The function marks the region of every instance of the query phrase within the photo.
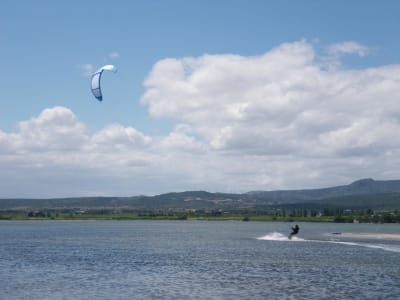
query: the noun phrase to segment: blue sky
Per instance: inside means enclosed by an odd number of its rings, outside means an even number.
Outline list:
[[[400,60],[400,43],[398,37],[400,3],[396,1],[92,1],[3,1],[0,13],[1,64],[0,131],[0,146],[9,151],[0,152],[0,163],[3,169],[0,197],[34,196],[42,197],[99,194],[114,195],[154,194],[172,190],[203,189],[214,191],[245,191],[253,189],[297,188],[341,184],[363,177],[389,179],[400,175],[396,170],[400,168],[392,159],[398,145],[394,141],[386,145],[381,132],[396,132],[396,119],[373,135],[360,140],[359,133],[373,128],[394,111],[390,108],[399,100],[396,88],[388,83],[398,80],[397,74],[384,66],[398,68]],[[301,63],[304,69],[317,67],[311,78],[321,77],[344,88],[345,92],[337,97],[338,92],[320,96],[333,101],[322,108],[313,109],[315,94],[289,100],[285,98],[299,84],[281,79],[278,90],[282,91],[289,85],[289,91],[276,95],[272,88],[250,99],[248,95],[260,90],[262,86],[254,89],[253,82],[271,75],[249,72],[250,61],[273,51],[281,53],[282,64],[276,67],[277,73],[287,67],[284,55],[309,58]],[[88,69],[94,70],[105,64],[115,64],[119,70],[117,74],[105,74],[103,86],[104,102],[97,102],[90,93]],[[279,137],[315,143],[324,149],[337,149],[331,153],[321,152],[307,156],[292,149],[293,145],[280,145]],[[294,115],[311,115],[311,127],[325,126],[329,128],[310,137],[294,119],[286,119],[293,106],[292,101],[302,103]],[[383,112],[372,124],[363,124],[371,110],[360,111],[353,121],[348,118],[355,112],[347,109],[364,101],[373,111],[379,99]],[[267,111],[263,122],[259,123],[251,113],[271,98],[281,106],[272,119]],[[354,103],[339,105],[356,86],[362,91],[372,84],[378,88]],[[340,125],[318,120],[330,111],[342,117]],[[100,147],[99,139],[121,147],[110,151],[116,156],[103,156],[106,151]],[[175,72],[182,66],[191,70],[196,76],[182,80]],[[77,144],[73,158],[69,147],[52,147],[62,142]],[[232,79],[229,74],[242,67],[244,79]],[[67,123],[51,125],[56,114],[69,119]],[[89,152],[104,162],[97,165],[95,157],[91,157],[88,164],[82,163]],[[328,145],[328,140],[333,144],[361,145],[358,149]],[[64,126],[82,128],[65,136]],[[215,110],[227,108],[228,115],[215,116]],[[207,81],[191,81],[202,76],[213,79],[207,86]],[[232,110],[241,116],[236,120],[230,119],[229,114]],[[307,86],[312,94],[324,86]],[[44,111],[51,120],[43,126]],[[183,83],[191,85],[190,90],[180,89]],[[215,162],[209,165],[198,165],[198,161]],[[126,168],[132,158],[136,167]],[[208,89],[214,82],[221,82],[216,88]],[[240,83],[243,88],[229,95]],[[213,107],[209,101],[225,104]],[[279,122],[270,121],[280,115]],[[53,132],[47,128],[61,128]],[[15,188],[18,181],[23,187]],[[148,94],[154,90],[158,96]],[[341,137],[350,131],[354,134]],[[66,157],[62,162],[55,158]],[[385,157],[375,154],[385,152]]]

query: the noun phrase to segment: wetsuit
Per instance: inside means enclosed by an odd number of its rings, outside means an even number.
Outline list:
[[[291,239],[293,235],[297,234],[299,231],[299,227],[296,223],[295,227],[292,227],[292,232],[290,234],[288,238]]]

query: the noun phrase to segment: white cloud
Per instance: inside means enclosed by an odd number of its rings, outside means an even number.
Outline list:
[[[382,135],[372,135],[372,129],[378,126],[392,129],[395,123],[387,117],[393,115],[396,104],[399,100],[400,84],[399,67],[386,67],[356,71],[350,70],[337,70],[325,71],[317,64],[313,47],[304,40],[290,44],[284,44],[260,56],[246,57],[231,55],[207,55],[195,58],[171,59],[162,60],[156,64],[145,82],[147,89],[142,98],[142,103],[148,105],[151,114],[156,117],[171,117],[188,124],[214,148],[264,155],[284,154],[303,155],[316,148],[327,155],[338,155],[353,147],[356,139],[354,135],[360,133],[369,136],[363,138],[371,147],[382,142]],[[347,141],[341,143],[340,150],[334,138],[328,146],[326,136],[334,135],[339,132],[349,132]],[[346,43],[336,46],[337,51],[365,51],[360,45],[353,43]],[[358,124],[366,122],[361,131]],[[330,151],[321,151],[328,147]],[[334,154],[331,149],[338,149]]]
[[[145,135],[135,129],[130,127],[126,128],[122,126],[117,124],[113,124],[108,126],[97,133],[93,136],[91,140],[94,145],[115,150],[116,149],[127,148],[132,147],[137,148],[141,148],[147,146],[152,142],[152,138]]]
[[[146,89],[141,99],[153,117],[166,117],[175,119],[178,125],[166,136],[150,136],[135,129],[117,124],[108,125],[92,135],[88,134],[84,123],[78,119],[71,110],[61,107],[46,109],[36,117],[19,123],[16,133],[0,132],[0,189],[4,197],[15,183],[31,188],[35,195],[45,194],[49,196],[93,194],[130,195],[194,189],[235,192],[262,189],[318,187],[346,183],[362,177],[373,177],[379,179],[400,178],[400,66],[396,65],[364,69],[323,69],[313,46],[304,40],[281,45],[261,55],[248,57],[237,55],[206,55],[195,57],[163,59],[156,63],[144,83]]]
[[[190,135],[191,130],[189,126],[183,125],[181,124],[176,126],[175,130],[171,132],[168,136],[162,137],[159,141],[159,146],[168,151],[188,152],[192,154],[204,152],[206,150],[205,145],[198,141],[197,141],[195,137]]]
[[[261,157],[278,162],[282,170],[289,164],[293,165],[293,158],[303,162],[305,173],[310,160],[319,160],[311,174],[320,174],[316,181],[331,177],[325,163],[333,160],[342,162],[343,173],[350,172],[348,166],[362,158],[381,161],[382,167],[375,169],[376,165],[365,173],[352,170],[353,178],[383,174],[387,159],[386,154],[398,151],[400,141],[396,134],[400,127],[399,120],[400,66],[371,68],[363,70],[326,70],[319,63],[313,46],[305,41],[282,45],[262,55],[250,57],[235,55],[208,55],[178,59],[167,59],[157,62],[145,82],[146,91],[141,100],[143,104],[148,105],[151,116],[175,118],[179,122],[188,124],[206,143],[212,150],[231,155],[240,161],[243,155],[256,155],[256,161]],[[330,46],[331,54],[357,54],[362,57],[368,54],[368,48],[352,41]],[[294,173],[287,171],[278,182],[293,182]],[[253,175],[259,172],[255,167]],[[264,178],[276,176],[270,174]]]
[[[353,41],[348,41],[346,42],[345,42],[334,44],[328,47],[328,52],[333,55],[348,54],[356,54],[362,57],[366,56],[369,52],[369,48],[361,44],[357,43]]]
[[[325,53],[319,57],[321,67],[332,71],[343,67],[342,65],[341,58],[346,55],[355,55],[361,58],[365,57],[371,53],[371,48],[356,42],[351,41],[344,42],[333,44],[325,48]]]
[[[94,66],[91,64],[82,64],[78,66],[80,67],[79,68],[83,71],[83,75],[85,76],[89,76],[93,74],[94,70]]]
[[[109,58],[112,59],[116,59],[120,57],[120,54],[117,52],[113,52],[109,54]]]
[[[55,107],[51,109],[45,109],[38,117],[25,121],[19,123],[18,126],[20,143],[25,150],[32,148],[42,151],[51,151],[55,149],[62,151],[79,150],[86,141],[87,137],[85,134],[86,129],[84,124],[78,121],[75,115],[69,109],[62,107]]]

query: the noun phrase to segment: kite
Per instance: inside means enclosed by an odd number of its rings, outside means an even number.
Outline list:
[[[105,65],[99,69],[92,75],[91,82],[91,89],[92,93],[94,96],[98,101],[102,101],[103,98],[101,88],[101,79],[103,71],[109,71],[115,73],[117,72],[117,68],[113,65]]]

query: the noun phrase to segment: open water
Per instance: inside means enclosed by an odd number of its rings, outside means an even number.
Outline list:
[[[347,236],[343,233],[371,233],[400,234],[400,224],[340,224],[300,223],[300,234],[291,241],[286,238],[293,223],[263,222],[153,221],[0,221],[0,299],[400,299],[400,239]]]

